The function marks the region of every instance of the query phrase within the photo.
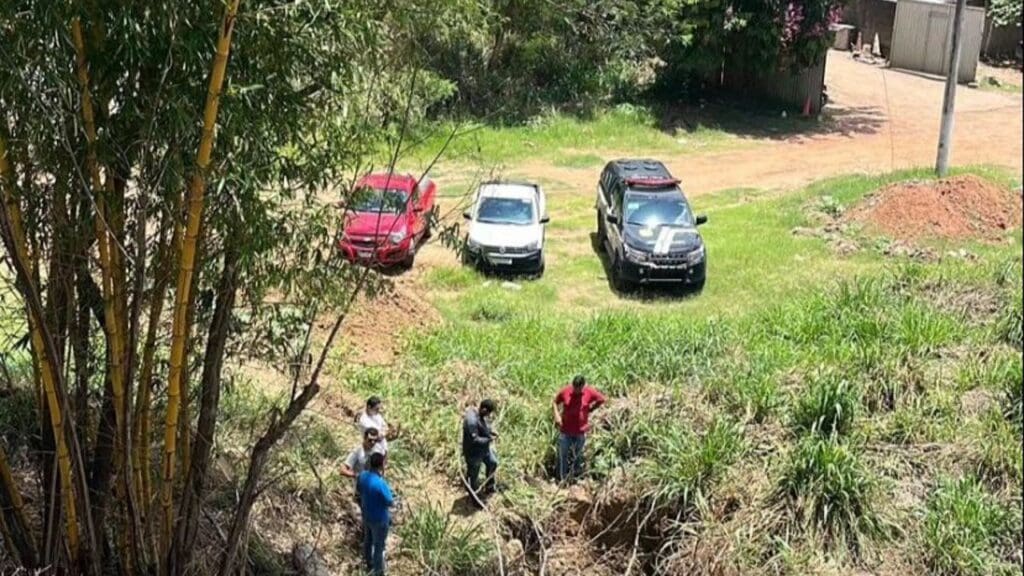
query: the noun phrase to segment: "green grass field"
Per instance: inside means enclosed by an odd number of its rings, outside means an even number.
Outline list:
[[[655,523],[684,522],[642,547],[649,569],[668,574],[702,571],[708,553],[737,573],[805,573],[831,566],[840,572],[869,565],[880,572],[1011,573],[1020,556],[1021,428],[1021,232],[1014,231],[999,245],[928,243],[939,256],[962,248],[974,256],[922,263],[882,254],[888,240],[849,230],[849,239],[861,249],[843,257],[821,239],[792,234],[794,228],[813,225],[814,211],[840,211],[881,186],[898,180],[931,178],[925,171],[831,179],[791,193],[738,190],[703,196],[694,202],[697,211],[708,213],[709,282],[700,296],[684,298],[661,292],[622,298],[609,289],[599,257],[589,247],[593,213],[589,198],[568,196],[552,199],[548,274],[515,290],[462,268],[441,266],[430,271],[424,282],[446,321],[440,328],[407,334],[403,360],[387,368],[358,368],[339,361],[334,367],[346,391],[359,395],[382,394],[395,421],[406,423],[407,437],[395,443],[397,477],[425,468],[443,483],[456,484],[460,469],[457,422],[463,406],[489,396],[500,404],[502,479],[510,485],[499,503],[506,532],[527,517],[556,526],[567,511],[551,483],[555,438],[549,401],[556,390],[578,372],[614,398],[599,416],[590,446],[593,499],[636,512],[621,522],[633,531],[646,510]],[[1002,171],[980,168],[965,170],[1007,185],[1016,184]]]
[[[558,114],[540,116],[525,125],[503,126],[478,123],[456,124],[428,124],[411,134],[402,155],[411,163],[426,164],[440,150],[444,149],[445,162],[489,163],[498,158],[502,164],[511,165],[528,159],[545,158],[560,166],[584,168],[600,167],[603,163],[601,158],[593,153],[595,144],[600,142],[600,151],[646,150],[650,153],[676,154],[702,152],[736,144],[737,137],[712,126],[699,124],[688,130],[678,129],[663,131],[658,129],[658,120],[648,108],[623,104],[613,109],[596,113],[595,117],[584,119]],[[445,148],[445,142],[453,131],[459,135]]]

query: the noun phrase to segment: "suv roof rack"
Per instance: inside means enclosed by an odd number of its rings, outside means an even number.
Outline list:
[[[618,159],[610,162],[608,167],[619,180],[631,185],[648,183],[661,186],[677,184],[678,182],[667,169],[662,162],[651,159]],[[661,184],[653,184],[658,181]]]
[[[628,186],[640,188],[659,188],[674,187],[681,183],[680,181],[674,178],[661,178],[657,177],[643,178],[630,177],[625,179],[625,182]]]

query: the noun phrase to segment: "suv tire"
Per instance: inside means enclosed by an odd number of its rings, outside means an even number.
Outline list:
[[[605,227],[605,222],[599,209],[597,212],[597,216],[596,249],[600,252],[604,252],[607,238],[607,233]]]
[[[626,280],[621,269],[621,260],[616,254],[612,261],[610,274],[609,274],[612,286],[616,292],[623,293],[623,294],[632,292],[635,287],[633,283]]]

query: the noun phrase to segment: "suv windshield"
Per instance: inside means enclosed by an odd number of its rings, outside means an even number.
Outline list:
[[[361,212],[400,214],[405,212],[408,198],[407,192],[400,189],[391,189],[383,190],[368,188],[363,188],[355,193],[351,205],[352,212]]]
[[[525,199],[511,198],[486,197],[481,199],[477,214],[477,221],[483,223],[497,224],[528,225],[534,223],[534,209],[532,201]]]
[[[666,192],[648,193],[628,191],[624,203],[624,221],[629,224],[651,227],[666,225],[673,226],[694,226],[693,216],[685,199],[678,193]]]

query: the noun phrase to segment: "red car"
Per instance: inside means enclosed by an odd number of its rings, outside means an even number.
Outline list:
[[[355,193],[346,208],[339,248],[346,259],[352,262],[384,267],[399,265],[411,267],[419,244],[430,235],[430,214],[435,206],[436,184],[427,178],[418,179],[411,175],[376,173],[366,175],[358,182]]]

